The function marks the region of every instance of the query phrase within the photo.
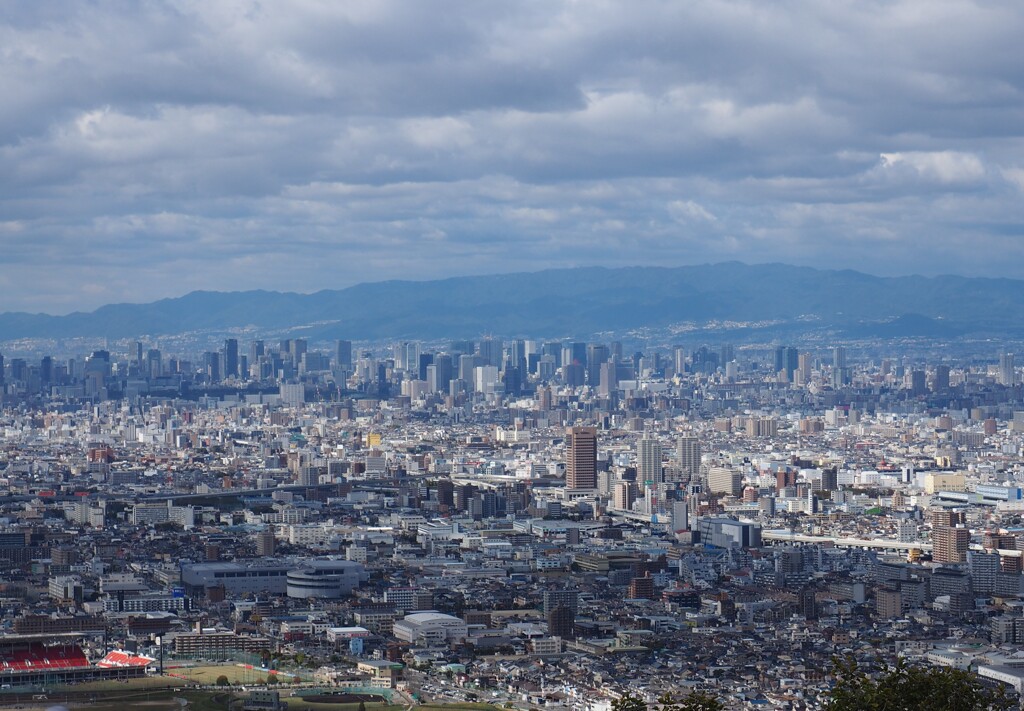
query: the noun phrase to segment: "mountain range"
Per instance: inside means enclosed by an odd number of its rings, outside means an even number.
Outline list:
[[[0,339],[94,337],[124,338],[197,332],[218,333],[245,327],[262,334],[292,333],[314,339],[347,338],[354,339],[474,337],[485,333],[557,338],[646,329],[677,331],[700,329],[765,331],[831,329],[862,337],[951,337],[974,332],[1017,336],[1023,331],[1020,316],[1024,311],[1024,280],[939,276],[880,277],[849,270],[835,271],[776,264],[749,265],[731,262],[681,267],[587,267],[425,281],[384,281],[306,294],[259,290],[235,292],[200,291],[144,304],[112,304],[90,312],[58,316],[23,313],[0,313]]]

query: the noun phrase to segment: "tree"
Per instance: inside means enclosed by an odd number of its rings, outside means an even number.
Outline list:
[[[230,684],[228,677],[225,675],[220,675],[216,680],[216,686],[229,686]]]
[[[834,659],[833,664],[836,682],[825,705],[826,711],[1008,711],[1017,705],[1006,696],[1003,688],[993,688],[983,685],[978,676],[970,672],[952,668],[910,666],[902,658],[892,667],[873,676],[859,666],[854,658]]]
[[[268,676],[266,681],[267,685],[275,685],[279,683],[279,680],[276,674],[272,673],[268,675]]]
[[[661,706],[661,711],[724,711],[725,707],[723,703],[716,697],[704,692],[693,692],[684,697],[681,701],[677,702],[673,701],[672,696],[667,692],[658,699],[658,702]]]
[[[620,698],[612,702],[611,711],[647,711],[647,704],[640,698],[630,693],[627,693]]]

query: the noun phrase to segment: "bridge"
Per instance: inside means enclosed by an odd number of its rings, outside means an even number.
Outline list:
[[[767,530],[762,532],[761,537],[763,542],[787,542],[801,544],[831,544],[837,547],[889,550],[907,552],[914,550],[930,552],[934,546],[930,543],[918,542],[901,542],[888,539],[866,539],[850,537],[841,537],[821,536],[798,534],[782,530]]]

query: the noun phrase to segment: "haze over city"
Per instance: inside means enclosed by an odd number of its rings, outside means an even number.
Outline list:
[[[734,260],[859,269],[871,273],[1024,276],[1021,241],[1024,177],[1020,4],[1013,2],[875,2],[407,3],[369,2],[6,3],[0,11],[0,243],[0,310],[59,313],[209,290],[264,288],[305,292],[393,278],[422,279],[585,265],[677,265]]]
[[[560,1],[224,0],[41,2],[0,3],[0,708],[179,711],[1024,711],[1024,141],[1024,4],[997,0]]]

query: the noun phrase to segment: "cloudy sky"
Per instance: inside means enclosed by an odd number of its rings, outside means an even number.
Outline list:
[[[729,260],[772,261],[891,274],[986,274],[1024,278],[1024,5],[1018,1],[801,1],[457,2],[362,0],[39,2],[27,0],[0,4],[0,310],[66,312],[118,301],[147,301],[199,289],[316,290],[381,279],[420,279],[580,265],[691,264]]]

